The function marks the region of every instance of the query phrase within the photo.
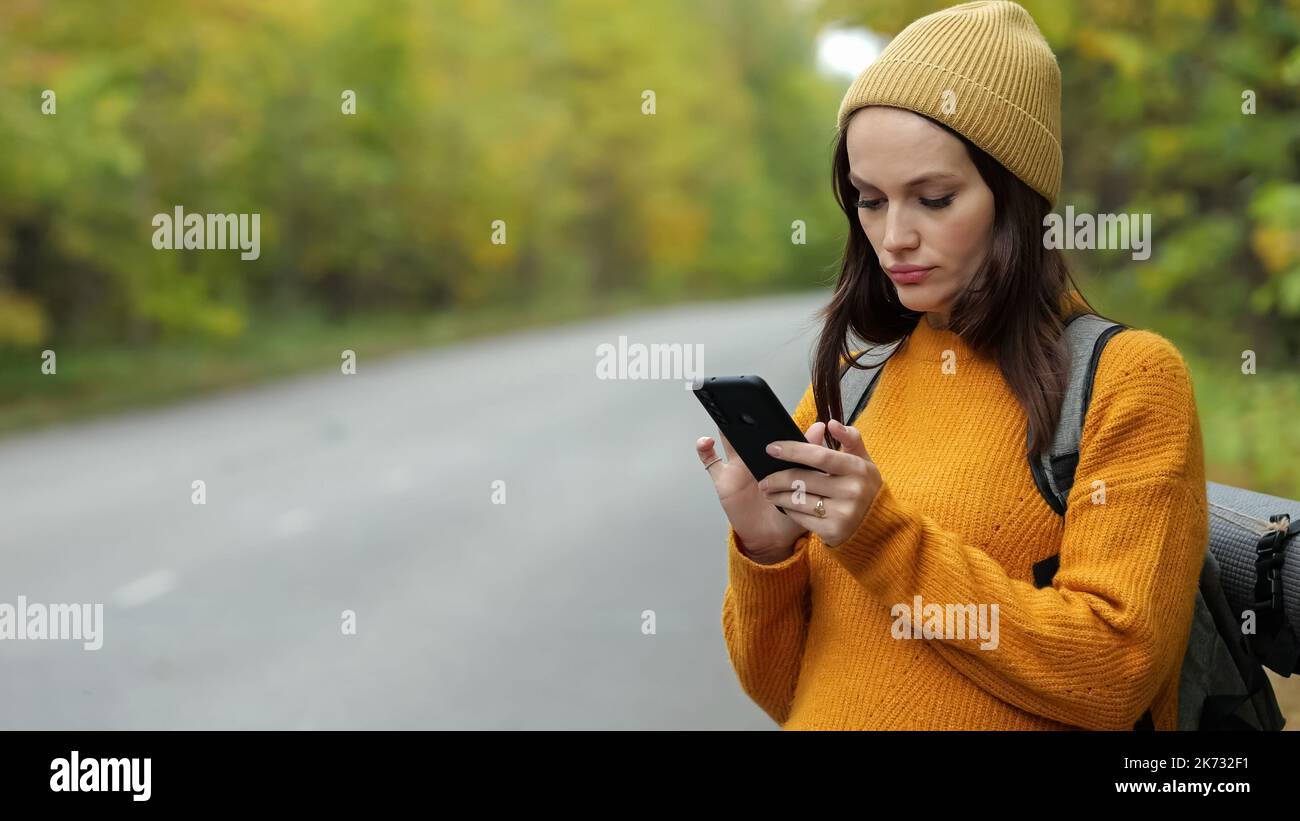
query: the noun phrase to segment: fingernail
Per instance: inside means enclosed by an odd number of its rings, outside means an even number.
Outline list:
[[[772,443],[767,446],[766,450],[769,455],[775,456],[779,456],[781,453],[781,447],[775,443]]]

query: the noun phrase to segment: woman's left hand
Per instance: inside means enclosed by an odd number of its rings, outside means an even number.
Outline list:
[[[819,536],[826,545],[834,547],[846,541],[857,530],[874,501],[883,481],[879,470],[868,454],[857,429],[831,420],[826,428],[843,446],[839,451],[806,442],[790,441],[772,442],[767,449],[768,454],[781,459],[806,465],[813,469],[788,469],[772,473],[758,483],[768,501],[783,508],[794,521]],[[819,500],[824,504],[825,517],[818,517],[814,511]]]

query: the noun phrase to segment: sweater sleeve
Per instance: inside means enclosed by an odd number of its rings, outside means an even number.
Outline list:
[[[728,529],[728,585],[723,597],[722,628],[730,661],[743,691],[778,724],[784,724],[787,719],[799,673],[808,626],[810,597],[807,546],[811,536],[806,532],[795,541],[793,554],[781,563],[766,565],[757,563],[744,553],[743,543],[729,524]],[[817,419],[811,384],[792,415],[800,430],[805,430]]]
[[[1209,530],[1201,434],[1191,380],[1181,355],[1169,341],[1149,331],[1133,330],[1114,336],[1099,362],[1093,398],[1083,429],[1075,481],[1068,501],[1057,571],[1050,587],[1037,588],[1029,581],[1011,577],[998,562],[894,493],[887,479],[854,535],[828,551],[868,590],[884,603],[912,603],[918,594],[924,603],[997,605],[997,644],[978,638],[931,638],[931,644],[946,660],[987,692],[1027,711],[1080,728],[1131,730],[1182,661]]]
[[[807,631],[809,597],[807,543],[810,537],[807,533],[796,541],[793,555],[781,563],[769,565],[758,564],[742,553],[742,543],[729,526],[728,553],[729,584],[724,594],[722,626],[730,660],[743,691],[778,724],[784,724],[787,719],[799,673]]]

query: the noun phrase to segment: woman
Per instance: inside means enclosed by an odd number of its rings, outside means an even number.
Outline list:
[[[1047,43],[1024,8],[1010,2],[973,2],[918,19],[899,34],[848,90],[840,109],[833,185],[850,224],[841,275],[824,319],[811,383],[793,415],[808,441],[777,443],[781,457],[816,469],[780,471],[757,483],[727,443],[724,463],[707,436],[695,445],[730,522],[722,623],[731,661],[744,692],[786,729],[1175,729],[1178,683],[1208,528],[1201,432],[1188,370],[1176,347],[1154,332],[1131,329],[1112,338],[1099,359],[1068,511],[1063,519],[1040,496],[1027,465],[1026,441],[1039,452],[1054,432],[1070,359],[1061,337],[1064,317],[1088,305],[1073,288],[1059,251],[1045,247],[1043,218],[1057,201],[1061,171],[1059,69]],[[849,331],[877,345],[899,340],[862,415],[846,428],[839,390]],[[1032,566],[1059,553],[1059,566],[1050,586],[1035,587]],[[954,613],[981,615],[967,630],[954,629]]]

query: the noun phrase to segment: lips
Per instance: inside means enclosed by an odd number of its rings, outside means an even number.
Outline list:
[[[892,266],[886,269],[888,274],[896,284],[917,284],[925,279],[934,266],[909,265]]]

